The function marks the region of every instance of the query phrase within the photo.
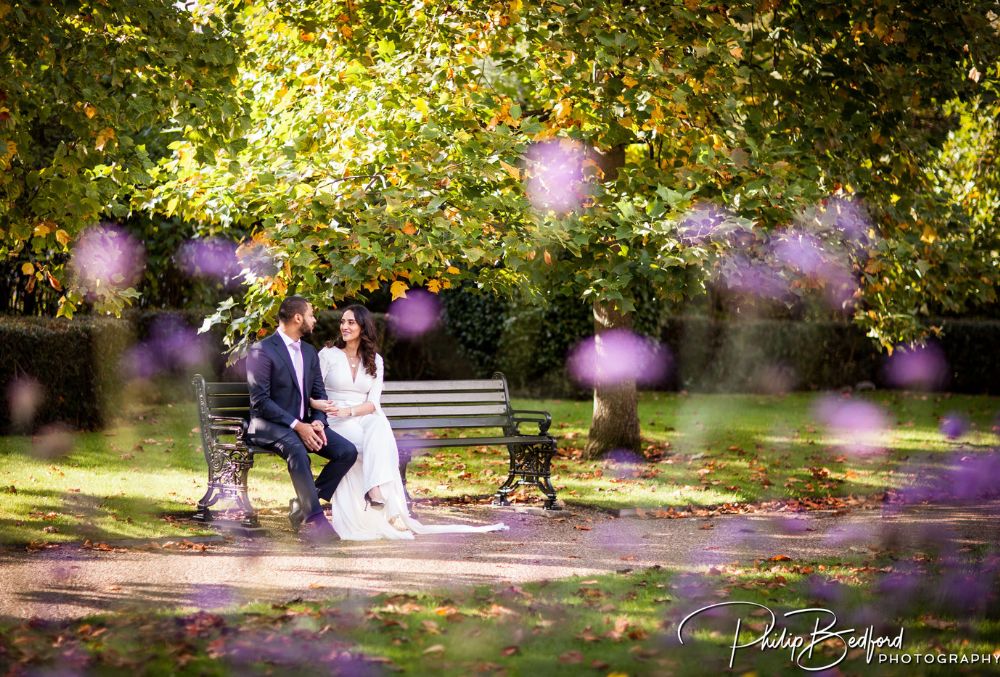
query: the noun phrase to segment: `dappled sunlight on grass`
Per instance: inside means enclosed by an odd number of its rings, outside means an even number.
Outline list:
[[[580,459],[589,429],[592,401],[515,400],[515,407],[550,410],[553,417],[552,433],[559,442],[559,455],[553,460],[552,481],[563,501],[614,509],[637,507],[706,506],[774,500],[874,495],[888,488],[898,489],[929,473],[948,472],[954,451],[966,455],[991,449],[998,439],[992,429],[1000,398],[880,392],[864,394],[864,399],[885,408],[889,422],[882,453],[858,454],[840,450],[837,438],[814,419],[814,405],[821,394],[758,395],[641,393],[639,408],[646,460],[636,463]],[[171,406],[138,406],[115,427],[105,432],[67,433],[55,441],[20,436],[0,437],[0,541],[10,543],[146,537],[209,533],[203,526],[175,519],[191,513],[205,489],[206,473],[193,402]],[[408,487],[414,498],[487,501],[507,476],[507,450],[481,446],[417,453],[408,470]],[[249,481],[251,501],[266,514],[284,513],[292,492],[284,462],[274,454],[258,456]],[[969,430],[957,440],[948,440],[938,429],[942,415],[957,411],[969,420]],[[520,487],[512,496],[517,503],[541,505],[542,494],[533,487]]]
[[[948,572],[938,572],[935,558],[889,551],[800,560],[777,554],[751,562],[729,562],[711,566],[655,567],[515,585],[481,585],[364,597],[344,594],[313,602],[232,604],[215,613],[137,611],[48,624],[0,620],[0,652],[29,666],[77,664],[86,659],[89,669],[153,668],[196,674],[296,673],[336,667],[345,674],[373,674],[401,670],[422,674],[458,675],[484,673],[577,675],[591,670],[601,674],[720,674],[728,672],[731,655],[735,674],[785,674],[796,669],[789,648],[732,650],[735,639],[744,644],[766,633],[771,613],[776,617],[773,639],[785,628],[789,638],[809,636],[822,608],[838,615],[834,630],[858,637],[871,623],[875,636],[895,636],[903,629],[903,652],[993,654],[1000,636],[1000,623],[983,613],[958,609],[933,597],[939,584],[948,580]],[[864,651],[842,651],[840,642],[832,639],[819,645],[805,666],[832,665],[847,674],[914,674],[912,665],[885,665],[867,661]],[[995,572],[983,567],[990,553],[976,552],[961,560],[995,590]],[[737,604],[701,613],[686,621],[678,641],[679,626],[691,613],[724,602]],[[814,609],[805,615],[785,617],[787,611]],[[904,595],[889,593],[901,584],[910,592]]]

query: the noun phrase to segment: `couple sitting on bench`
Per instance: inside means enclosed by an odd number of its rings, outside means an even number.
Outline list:
[[[251,347],[246,363],[251,405],[248,438],[253,444],[277,452],[286,462],[296,496],[290,503],[289,520],[308,540],[319,542],[338,540],[409,539],[416,534],[495,531],[507,528],[501,523],[486,526],[456,525],[424,525],[410,516],[400,472],[398,448],[389,423],[380,406],[384,369],[382,357],[377,352],[377,335],[371,314],[360,304],[347,307],[340,322],[341,338],[319,352],[302,338],[310,335],[316,322],[311,304],[300,295],[286,298],[279,308],[279,329]],[[313,478],[309,453],[314,453],[328,460],[317,478]],[[332,525],[327,519],[319,499],[331,502]]]

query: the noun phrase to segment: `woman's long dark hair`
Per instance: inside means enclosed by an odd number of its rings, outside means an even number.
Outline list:
[[[376,377],[376,354],[378,350],[378,344],[377,333],[374,320],[371,313],[363,306],[358,304],[354,304],[345,308],[343,312],[352,311],[355,319],[360,329],[360,342],[358,351],[365,370],[371,377]],[[342,334],[333,341],[333,345],[342,349],[346,347]]]

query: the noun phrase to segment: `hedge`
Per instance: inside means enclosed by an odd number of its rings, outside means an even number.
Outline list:
[[[836,389],[869,381],[883,388],[885,357],[857,327],[848,323],[775,320],[724,321],[695,316],[662,318],[658,337],[674,355],[674,370],[658,387],[665,390],[769,392],[791,389]],[[139,311],[122,320],[80,317],[72,321],[0,316],[0,384],[4,384],[5,406],[0,407],[0,431],[12,431],[10,396],[17,383],[33,380],[41,385],[44,400],[33,420],[34,428],[58,420],[81,430],[104,427],[121,407],[130,377],[128,357],[136,346],[151,345],[159,357],[172,346],[155,343],[165,327],[185,327],[189,339],[207,313],[192,310],[171,312]],[[489,298],[468,297],[457,300],[445,298],[443,324],[416,341],[394,338],[383,314],[374,314],[383,342],[387,379],[487,378],[498,370],[505,372],[515,394],[539,397],[590,397],[590,393],[572,382],[564,368],[567,353],[575,343],[593,332],[587,306],[510,309]],[[997,394],[1000,390],[1000,364],[991,347],[1000,344],[1000,320],[946,319],[940,344],[951,368],[947,389],[956,392]],[[157,373],[157,393],[166,400],[190,397],[190,374],[198,370],[213,378],[243,378],[240,366],[226,368],[220,332],[198,338],[197,359],[188,359],[186,343],[178,348],[184,358]],[[318,347],[338,335],[340,311],[321,311],[311,342]]]
[[[81,429],[99,428],[109,421],[108,413],[119,409],[122,386],[121,358],[133,337],[130,324],[122,321],[96,318],[84,318],[71,321],[38,318],[4,317],[0,323],[0,381],[4,385],[5,405],[0,410],[0,429],[7,430],[12,426],[10,404],[18,388],[37,381],[41,388],[41,399],[33,420],[35,427],[59,421]]]

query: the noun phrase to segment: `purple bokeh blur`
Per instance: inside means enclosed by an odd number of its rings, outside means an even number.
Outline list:
[[[678,228],[680,236],[684,239],[693,242],[703,242],[709,239],[730,216],[729,212],[722,207],[711,203],[699,203],[686,212],[680,221]]]
[[[106,288],[121,290],[131,287],[137,283],[144,269],[145,251],[141,243],[128,232],[114,224],[102,223],[88,229],[81,234],[73,248],[70,266],[76,283],[86,295],[92,296]]]
[[[950,412],[941,418],[939,426],[939,430],[944,436],[950,440],[955,440],[963,436],[969,430],[969,419],[959,412]]]
[[[437,296],[428,292],[417,289],[408,290],[405,296],[391,303],[388,313],[389,324],[394,333],[405,338],[416,338],[433,329],[441,322],[441,304]]]
[[[668,374],[672,359],[667,348],[653,340],[624,329],[612,329],[580,342],[571,351],[567,360],[567,368],[573,380],[587,387],[615,385],[632,381],[641,385],[658,384]]]
[[[275,275],[279,271],[279,266],[265,244],[256,240],[242,243],[236,250],[236,254],[241,271],[248,281],[253,283],[256,279]]]
[[[734,255],[724,261],[720,273],[720,279],[729,290],[762,298],[778,300],[786,300],[792,297],[787,280],[772,266],[765,262],[752,260],[742,255]]]
[[[814,407],[814,416],[842,441],[842,448],[846,451],[856,453],[870,453],[881,449],[880,445],[882,433],[887,430],[888,424],[887,416],[881,407],[864,400],[831,396],[825,396],[818,399]]]
[[[208,359],[210,348],[205,337],[200,335],[179,317],[164,314],[156,319],[150,329],[149,336],[146,340],[131,347],[123,357],[123,364],[128,374],[133,378],[147,379],[158,375],[183,373],[190,368],[203,363]]]
[[[6,393],[11,422],[16,430],[24,430],[29,428],[44,398],[44,389],[37,379],[29,376],[23,376],[12,380],[7,384]]]
[[[897,500],[899,505],[915,504],[925,502],[954,502],[959,503],[1000,497],[1000,452],[992,451],[969,454],[956,453],[939,462],[939,466],[944,469],[938,472],[928,473],[918,464],[902,469],[904,473],[916,475],[920,480],[899,490]]]
[[[830,254],[826,252],[821,241],[811,234],[790,232],[783,235],[772,243],[771,248],[776,258],[781,262],[806,275],[824,277],[832,262]]]
[[[205,239],[195,239],[189,240],[182,245],[176,255],[175,260],[183,272],[190,277],[214,279],[224,283],[235,279],[241,271],[241,265],[237,257],[237,244],[223,238],[213,237]]]
[[[787,232],[771,244],[770,249],[772,254],[778,262],[796,272],[807,277],[823,287],[825,301],[834,309],[842,309],[846,307],[858,289],[858,284],[851,272],[851,268],[844,253],[833,250],[816,236],[808,233]]]
[[[532,144],[525,154],[525,163],[527,172],[526,189],[527,198],[534,208],[543,211],[552,210],[561,213],[571,212],[580,208],[588,193],[584,172],[584,163],[587,157],[587,152],[584,146],[578,142],[568,139],[551,140]]]
[[[870,215],[862,204],[856,201],[844,198],[834,197],[827,201],[820,220],[824,225],[834,228],[839,231],[851,242],[864,242],[868,237],[868,232],[873,227]]]
[[[934,342],[923,345],[897,346],[886,362],[884,368],[885,380],[889,385],[900,388],[924,390],[933,390],[946,386],[948,379],[948,365],[942,349]]]

